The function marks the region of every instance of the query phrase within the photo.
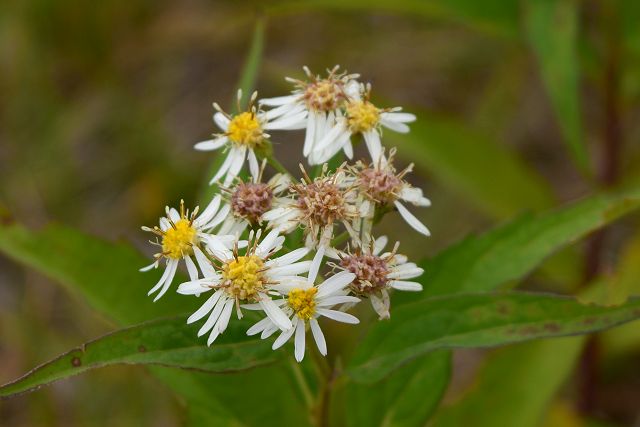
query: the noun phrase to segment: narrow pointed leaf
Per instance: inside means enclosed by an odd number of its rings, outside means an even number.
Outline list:
[[[557,122],[569,151],[577,166],[584,171],[588,170],[589,165],[582,127],[580,99],[580,86],[579,63],[577,51],[578,37],[578,8],[581,3],[571,0],[534,0],[523,3],[526,34],[538,61],[541,76],[557,118]]]
[[[449,248],[421,265],[425,270],[422,280],[425,290],[421,293],[423,297],[461,292],[484,292],[515,285],[514,281],[520,280],[536,268],[545,259],[560,249],[584,237],[591,232],[612,222],[624,215],[640,208],[640,190],[632,190],[615,194],[590,197],[561,208],[538,215],[526,215],[514,221],[479,236],[472,236]],[[394,301],[408,301],[407,297],[397,294]]]
[[[347,369],[352,377],[361,382],[377,381],[396,368],[421,355],[441,348],[490,347],[541,338],[585,334],[605,329],[640,318],[640,299],[631,300],[624,305],[609,307],[582,304],[573,298],[540,294],[517,293],[503,294],[461,294],[427,299],[403,306],[394,311],[389,321],[381,322],[371,329],[360,345]]]
[[[233,322],[223,336],[209,348],[196,334],[197,326],[185,324],[185,315],[175,318],[156,320],[120,330],[90,342],[36,368],[18,380],[0,387],[0,398],[32,390],[56,380],[66,378],[96,368],[117,364],[149,364],[200,370],[209,372],[220,373],[239,371],[274,362],[280,357],[279,353],[271,350],[270,343],[259,339],[246,337],[247,322]]]

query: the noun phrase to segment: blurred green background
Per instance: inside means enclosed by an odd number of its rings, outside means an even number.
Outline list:
[[[4,0],[0,4],[0,220],[17,220],[35,229],[52,221],[67,224],[109,240],[125,239],[149,253],[140,224],[154,224],[166,203],[194,203],[204,191],[213,155],[192,150],[193,144],[214,132],[211,102],[230,105],[252,47],[260,61],[254,86],[262,96],[277,96],[290,90],[283,76],[302,77],[302,64],[317,72],[338,64],[373,84],[375,101],[386,106],[401,105],[419,117],[409,136],[385,134],[387,146],[397,146],[400,165],[413,161],[417,166],[410,181],[422,186],[434,205],[429,210],[414,210],[434,234],[427,242],[417,239],[401,221],[386,219],[378,231],[400,238],[403,252],[419,260],[470,234],[522,213],[546,209],[601,189],[640,183],[640,3],[634,0],[586,1],[429,0],[256,2],[114,0],[99,2],[72,0]],[[184,422],[183,409],[171,392],[140,368],[119,367],[100,370],[0,403],[0,426],[174,426]],[[47,279],[0,256],[0,382],[9,381],[56,354],[111,330],[113,326]],[[596,419],[613,426],[633,426],[640,421],[640,351],[636,342],[610,340],[613,349],[599,362],[594,396],[586,416],[577,409],[580,391],[575,378],[561,388],[543,421],[544,426],[583,426]],[[541,272],[528,279],[525,287],[568,293],[595,276],[610,275],[621,252],[640,262],[640,245],[627,249],[637,225],[628,219],[585,243],[550,259]],[[454,380],[445,401],[454,401],[469,385],[486,352],[457,351]],[[276,134],[276,153],[292,171],[301,160],[301,133]]]

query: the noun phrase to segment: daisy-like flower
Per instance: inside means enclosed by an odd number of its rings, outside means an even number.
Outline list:
[[[309,251],[305,248],[300,248],[278,257],[273,257],[282,247],[285,238],[279,235],[277,230],[273,230],[260,241],[260,230],[253,239],[253,231],[249,235],[249,240],[244,255],[240,255],[239,250],[240,242],[236,241],[232,251],[214,235],[206,241],[207,253],[214,261],[202,260],[202,271],[204,278],[182,283],[178,289],[178,293],[186,295],[197,295],[210,291],[214,292],[195,313],[187,319],[188,324],[198,321],[207,315],[210,315],[198,332],[198,337],[210,332],[207,344],[211,345],[219,335],[225,331],[235,306],[238,319],[242,317],[241,305],[256,303],[279,329],[288,330],[293,326],[288,317],[269,295],[274,286],[286,286],[291,282],[298,282],[304,278],[297,276],[308,271],[311,261],[300,261]]]
[[[351,224],[358,217],[359,212],[355,204],[357,200],[357,193],[353,185],[353,180],[347,176],[347,172],[343,167],[339,167],[334,174],[327,174],[327,165],[325,165],[320,176],[314,179],[310,178],[302,166],[303,177],[299,183],[292,184],[289,189],[293,197],[284,205],[273,209],[263,215],[263,219],[269,222],[269,226],[278,230],[283,233],[289,233],[299,226],[303,226],[307,239],[307,246],[327,246],[333,236],[334,224],[342,223],[351,236],[355,236]]]
[[[224,215],[216,215],[221,202],[218,194],[198,217],[198,206],[190,213],[185,209],[184,200],[180,201],[180,212],[173,208],[166,207],[166,216],[160,218],[159,225],[152,228],[143,226],[143,230],[153,233],[157,236],[155,241],[149,241],[155,245],[160,246],[162,250],[154,255],[155,261],[148,266],[141,268],[140,271],[148,271],[159,266],[161,260],[166,258],[166,267],[163,274],[158,282],[148,293],[148,296],[159,290],[154,302],[163,296],[171,285],[179,264],[182,259],[187,268],[190,277],[193,281],[198,278],[198,270],[191,256],[202,254],[198,246],[200,242],[207,238],[205,231],[217,225],[224,219]],[[220,241],[228,245],[232,236],[220,236]]]
[[[227,195],[228,200],[226,205],[221,210],[225,210],[229,213],[217,232],[224,235],[229,234],[236,235],[241,233],[249,226],[254,227],[262,223],[264,214],[275,207],[288,203],[289,199],[282,196],[289,186],[291,181],[288,175],[277,173],[267,183],[262,182],[262,178],[266,161],[263,161],[257,178],[253,177],[247,183],[239,179],[233,187],[220,189]]]
[[[269,135],[265,131],[272,130],[285,130],[301,128],[300,119],[304,113],[293,115],[272,120],[273,115],[256,108],[255,103],[258,92],[254,92],[250,99],[247,110],[235,115],[231,115],[223,111],[217,103],[212,104],[217,111],[213,117],[214,122],[222,129],[223,133],[214,135],[213,139],[200,142],[195,145],[195,150],[208,151],[215,150],[225,147],[228,151],[227,157],[216,174],[211,178],[210,185],[224,177],[223,185],[228,186],[239,173],[247,158],[252,177],[257,177],[259,173],[259,167],[256,152],[266,147],[269,143]],[[243,93],[239,90],[238,95],[238,105]]]
[[[357,297],[347,295],[346,287],[357,278],[355,274],[348,272],[340,272],[329,278],[319,285],[314,285],[318,269],[311,269],[308,279],[277,286],[276,289],[285,295],[284,299],[274,301],[291,320],[293,327],[288,330],[282,331],[271,347],[275,350],[282,346],[294,335],[294,356],[299,363],[304,358],[306,343],[306,330],[310,328],[318,350],[324,357],[327,353],[326,340],[317,320],[320,316],[345,323],[356,324],[360,321],[353,315],[340,311],[331,308],[339,304],[354,304],[360,301]],[[261,338],[265,339],[280,329],[270,318],[266,317],[255,324],[247,331],[247,335],[255,335],[261,332]],[[318,261],[322,256],[314,258]]]
[[[377,163],[383,154],[381,140],[381,128],[385,127],[400,133],[410,132],[407,123],[415,121],[415,115],[403,112],[401,107],[381,109],[370,102],[370,95],[371,87],[368,83],[367,86],[361,86],[361,91],[355,91],[351,97],[345,102],[345,115],[337,117],[335,126],[314,147],[314,160],[318,163],[326,162],[342,149],[348,155],[352,152],[351,143],[351,136],[355,134],[362,134],[369,152],[374,163]]]
[[[359,76],[358,74],[349,74],[345,72],[340,72],[337,64],[333,69],[327,71],[327,76],[323,78],[319,75],[313,75],[307,66],[302,67],[309,80],[299,80],[287,77],[286,80],[294,84],[295,88],[290,95],[280,97],[263,99],[258,102],[264,106],[275,107],[268,112],[275,117],[287,118],[293,117],[301,121],[295,124],[306,129],[305,139],[303,149],[303,155],[308,158],[310,164],[320,164],[313,159],[315,145],[335,126],[335,122],[346,102],[353,95],[357,95],[360,86],[356,80]],[[345,149],[352,157],[352,151],[349,146],[345,145]]]
[[[397,243],[391,252],[381,253],[386,245],[387,239],[384,235],[375,240],[371,240],[365,247],[358,247],[352,252],[345,252],[328,248],[326,255],[339,261],[332,265],[339,269],[353,273],[356,277],[349,285],[350,290],[356,295],[369,298],[374,309],[381,319],[390,317],[389,309],[390,303],[388,290],[393,289],[404,291],[422,291],[421,283],[405,280],[419,277],[425,271],[414,263],[407,262],[407,257],[396,253],[399,244]]]
[[[427,207],[431,205],[431,201],[424,196],[422,190],[409,184],[404,178],[413,168],[413,163],[398,174],[392,163],[395,153],[395,149],[391,149],[388,161],[384,160],[384,152],[379,160],[369,165],[359,162],[352,170],[359,193],[363,200],[359,201],[360,211],[364,217],[373,218],[375,206],[383,207],[394,205],[402,217],[413,229],[426,236],[430,235],[429,229],[413,215],[401,202],[407,202],[416,206]]]

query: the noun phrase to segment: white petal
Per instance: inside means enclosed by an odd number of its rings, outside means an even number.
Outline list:
[[[426,236],[430,236],[430,233],[426,226],[423,224],[412,214],[400,203],[396,200],[394,203],[400,214],[404,219],[413,229]]]
[[[171,208],[168,213],[169,217],[174,223],[178,222],[181,218],[180,214],[179,213],[175,208]]]
[[[225,304],[222,312],[215,327],[219,332],[219,333],[223,333],[226,329],[230,320],[230,319],[235,302],[233,299],[229,299]]]
[[[279,235],[278,230],[272,230],[265,236],[257,247],[257,254],[263,257],[267,255],[276,245]]]
[[[167,268],[170,270],[164,285],[153,301],[157,301],[159,299],[166,293],[170,286],[172,282],[176,272],[178,264],[178,260],[171,260]]]
[[[220,205],[221,200],[221,196],[219,194],[212,198],[212,199],[207,206],[203,212],[194,220],[194,224],[197,228],[201,228],[214,216],[218,209]]]
[[[282,309],[275,304],[268,296],[264,295],[262,299],[259,301],[265,313],[272,321],[276,325],[282,330],[286,330],[292,327],[292,323],[282,310]]]
[[[317,251],[314,257],[310,266],[308,276],[309,282],[314,283],[321,265],[322,260],[324,256],[325,250],[325,246],[320,246]]]
[[[410,269],[395,270],[387,274],[387,278],[392,279],[406,279],[418,277],[424,273],[424,269],[417,267]]]
[[[213,119],[216,124],[217,124],[219,128],[226,132],[228,128],[230,121],[225,115],[219,112],[217,112],[213,115]]]
[[[399,123],[408,123],[416,121],[416,116],[414,114],[402,112],[385,112],[380,115],[386,120]]]
[[[400,193],[400,198],[413,204],[419,206],[427,207],[431,205],[430,200],[424,197],[421,189],[419,188],[409,186],[405,186]]]
[[[197,334],[198,337],[202,336],[212,329],[219,319],[221,313],[225,306],[225,302],[229,299],[225,295],[221,295],[221,296],[217,301],[209,317],[200,329]],[[218,291],[219,294],[221,294],[225,291]]]
[[[420,283],[414,282],[396,280],[394,281],[389,282],[389,286],[390,286],[395,289],[405,291],[422,291],[423,287]]]
[[[380,253],[388,243],[388,239],[387,236],[379,236],[375,241],[373,249],[373,254],[375,255],[379,255]]]
[[[266,273],[270,277],[275,279],[277,276],[290,275],[295,275],[304,273],[308,272],[311,265],[311,261],[303,261],[291,264],[268,269]]]
[[[253,325],[248,329],[246,333],[248,336],[252,336],[262,332],[263,331],[270,325],[272,324],[271,320],[267,317],[265,317]]]
[[[299,248],[292,251],[277,258],[272,259],[266,262],[264,266],[271,267],[277,267],[291,264],[299,260],[305,256],[309,253],[309,248]]]
[[[270,322],[268,326],[263,330],[260,336],[261,339],[265,339],[269,337],[275,333],[276,331],[280,331],[280,329],[275,325],[271,322]]]
[[[346,271],[341,271],[328,279],[318,286],[318,291],[315,298],[321,298],[321,297],[330,295],[335,292],[343,289],[353,281],[356,277],[356,275],[350,272]]]
[[[217,274],[214,268],[211,263],[206,257],[202,251],[196,246],[194,246],[193,249],[198,265],[204,277],[208,278],[217,276]]]
[[[235,147],[230,150],[230,156],[233,156],[232,161],[227,172],[226,178],[223,183],[224,186],[229,186],[233,180],[237,177],[244,163],[246,155],[247,148],[245,147],[237,148]]]
[[[289,103],[295,102],[299,97],[299,95],[288,95],[284,96],[276,97],[260,99],[258,102],[259,104],[269,106],[280,106]]]
[[[188,272],[191,281],[199,279],[198,278],[198,271],[196,266],[192,260],[190,256],[186,256],[182,259],[184,259]]]
[[[326,356],[327,352],[326,340],[320,327],[316,319],[312,318],[309,322],[313,336],[319,351],[323,356]]]
[[[206,284],[214,281],[207,278],[205,279],[200,279],[193,281],[185,282],[180,284],[177,289],[177,293],[184,295],[198,295],[204,292],[206,292],[212,289]]]
[[[217,181],[223,176],[226,174],[234,159],[234,153],[235,153],[234,149],[231,149],[228,154],[220,168],[216,173],[211,179],[209,183],[210,185]]]
[[[306,333],[305,328],[305,324],[303,321],[299,321],[296,327],[294,346],[295,348],[294,355],[295,353],[295,358],[299,363],[303,360],[305,352],[305,339]]]
[[[381,296],[373,295],[370,296],[370,300],[374,309],[374,311],[378,314],[380,319],[388,319],[390,316],[389,309],[390,303],[389,296],[386,290],[383,289],[381,292]]]
[[[187,324],[190,324],[199,320],[209,313],[217,303],[221,296],[222,291],[216,292],[202,304],[202,306],[187,319]]]
[[[257,182],[259,175],[260,168],[255,154],[253,150],[249,150],[248,155],[249,166],[251,175],[255,183],[256,182]]]
[[[356,297],[348,295],[338,295],[334,296],[330,296],[325,298],[319,298],[317,301],[317,307],[327,307],[339,304],[348,303],[356,303],[360,302],[360,299]]]
[[[145,272],[158,267],[158,261],[156,260],[151,264],[147,266],[143,267],[138,270],[141,272]]]
[[[382,146],[379,135],[377,131],[374,129],[363,133],[364,138],[373,163],[376,164],[379,162],[380,157],[382,154]]]
[[[282,332],[277,338],[274,342],[271,349],[275,350],[279,348],[287,342],[291,337],[295,331],[294,327]],[[297,324],[298,318],[294,316],[293,322],[294,326]]]
[[[343,323],[358,324],[359,320],[354,316],[350,314],[339,311],[326,309],[322,308],[318,308],[317,311],[318,314]]]
[[[210,140],[203,141],[195,144],[194,149],[201,151],[210,151],[215,150],[225,145],[228,141],[228,137],[222,136],[217,138]]]
[[[293,114],[288,114],[270,122],[266,123],[263,128],[266,130],[290,130],[305,129],[307,122],[307,111],[303,111]]]
[[[313,146],[315,130],[316,125],[315,124],[318,113],[310,111],[307,118],[307,122],[305,138],[303,148],[303,156],[307,157],[314,147]]]

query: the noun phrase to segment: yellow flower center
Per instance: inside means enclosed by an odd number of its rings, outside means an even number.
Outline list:
[[[229,295],[240,300],[257,300],[258,292],[264,289],[265,280],[263,276],[264,264],[262,259],[255,255],[240,256],[225,264],[223,267],[222,275],[225,280],[224,284]]]
[[[196,230],[186,218],[183,218],[178,221],[163,234],[162,243],[163,252],[168,258],[179,259],[187,255],[191,255],[193,252],[192,246],[195,242],[196,236]]]
[[[250,148],[254,148],[260,144],[263,140],[263,132],[259,122],[256,116],[253,112],[243,112],[233,117],[229,124],[227,134],[231,141],[239,145],[244,145]]]
[[[351,131],[355,133],[364,132],[368,131],[375,127],[378,123],[380,114],[378,109],[374,105],[367,101],[352,101],[347,104],[346,109],[348,124]]]
[[[289,305],[300,319],[307,320],[311,319],[315,313],[316,309],[316,305],[315,296],[318,288],[312,287],[306,290],[297,288],[290,291],[288,295],[288,303]]]

